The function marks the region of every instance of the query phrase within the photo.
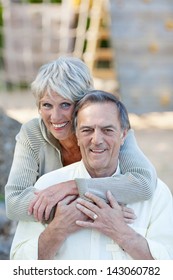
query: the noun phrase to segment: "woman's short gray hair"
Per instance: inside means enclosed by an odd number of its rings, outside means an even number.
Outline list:
[[[87,90],[93,89],[93,80],[90,72],[88,67],[83,61],[78,58],[66,56],[62,56],[55,60],[42,66],[41,66],[35,80],[32,82],[31,87],[33,93],[36,99],[37,106],[39,106],[39,101],[44,95],[46,93],[50,94],[51,92],[55,92],[61,96],[74,102],[80,100],[85,94]]]
[[[91,103],[106,103],[111,102],[109,103],[114,103],[117,108],[119,113],[119,118],[122,131],[123,130],[129,130],[131,126],[130,127],[130,123],[127,110],[124,104],[115,96],[114,95],[104,91],[100,90],[92,90],[88,92],[87,92],[85,96],[76,104],[75,109],[73,115],[73,126],[74,130],[76,130],[77,124],[77,115],[81,108],[86,107]],[[105,113],[105,119],[106,117],[106,111]]]

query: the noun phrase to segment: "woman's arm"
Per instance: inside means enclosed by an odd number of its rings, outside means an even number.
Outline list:
[[[38,160],[36,157],[36,155],[27,142],[27,141],[23,132],[20,132],[16,138],[17,141],[15,149],[13,161],[9,176],[8,181],[5,187],[6,212],[8,218],[14,220],[32,220],[33,218],[28,216],[28,207],[29,203],[34,197],[34,192],[35,190],[34,185],[38,177]]]
[[[22,126],[20,131],[16,138],[17,141],[16,144],[13,161],[7,184],[6,184],[5,188],[6,210],[7,215],[9,219],[15,220],[32,221],[36,218],[32,215],[28,215],[29,206],[32,201],[35,201],[35,198],[38,197],[35,193],[36,191],[35,184],[39,177],[44,174],[48,172],[62,167],[60,155],[58,151],[50,144],[44,138],[40,128],[38,119],[35,119]],[[42,202],[44,208],[44,204],[50,204],[50,209],[60,200],[66,196],[71,194],[78,193],[78,191],[74,180],[73,183],[69,182],[65,184],[61,183],[54,186],[47,185],[47,193],[43,194],[40,199],[38,203]],[[37,204],[33,211],[37,212],[38,204]],[[53,196],[54,200],[52,204],[50,203],[52,199],[51,198]],[[51,194],[55,188],[54,195]],[[45,209],[43,209],[42,214],[43,215]]]
[[[156,184],[157,179],[155,169],[139,148],[136,142],[133,131],[130,130],[123,146],[120,153],[120,166],[121,170],[124,174],[113,177],[87,179],[83,178],[77,178],[72,182],[66,182],[52,186],[39,193],[39,194],[35,201],[31,202],[30,206],[30,210],[34,215],[36,219],[41,220],[45,211],[46,215],[46,221],[48,218],[52,208],[59,200],[62,191],[61,186],[62,185],[65,195],[68,195],[68,192],[72,194],[76,194],[76,196],[79,191],[79,196],[86,199],[85,194],[86,192],[90,192],[106,200],[106,194],[107,190],[110,190],[119,203],[125,204],[134,202],[142,200],[148,200],[152,195],[154,191]],[[78,191],[77,192],[75,185],[76,181]]]
[[[120,165],[121,171],[126,174],[110,178],[90,179],[76,179],[80,196],[84,196],[85,192],[89,191],[104,198],[106,197],[106,191],[109,189],[120,203],[127,203],[149,199],[154,191],[156,182],[156,174],[155,170],[151,164],[143,154],[138,147],[132,131],[130,131],[120,153]],[[8,181],[5,188],[7,216],[11,219],[16,220],[33,220],[33,216],[28,214],[28,207],[35,197],[34,192],[35,190],[34,185],[39,176],[38,169],[39,159],[37,154],[28,143],[27,137],[22,136],[20,132],[18,137],[12,166]],[[67,184],[64,183],[64,196],[74,194],[75,186],[67,182]],[[57,184],[56,195],[56,201],[53,201],[52,207],[58,202],[60,198],[58,192],[62,193],[61,184]],[[47,196],[46,206],[49,203],[49,197]],[[39,210],[32,204],[31,208],[34,207],[36,212]],[[40,144],[37,138],[34,143]],[[40,211],[43,213],[44,209]],[[50,209],[47,214],[48,217]],[[42,200],[42,196],[39,198]]]
[[[124,144],[121,149],[119,159],[120,165],[120,169],[122,174],[115,177],[103,178],[97,178],[87,179],[77,178],[76,181],[78,188],[80,196],[84,198],[85,192],[91,192],[96,195],[106,199],[106,193],[109,189],[115,197],[119,203],[123,203],[124,204],[136,202],[142,200],[148,200],[152,195],[156,186],[157,178],[155,169],[151,163],[139,148],[136,141],[133,130],[129,130]]]

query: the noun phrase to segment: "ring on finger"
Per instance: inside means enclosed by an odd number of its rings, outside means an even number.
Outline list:
[[[94,221],[95,220],[99,217],[95,214],[93,216]]]

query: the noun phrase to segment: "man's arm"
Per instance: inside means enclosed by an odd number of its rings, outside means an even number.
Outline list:
[[[65,198],[65,199],[58,203],[54,218],[52,221],[40,235],[39,237],[38,244],[38,259],[42,260],[44,259],[48,260],[49,259],[54,259],[55,256],[61,246],[67,237],[74,232],[78,231],[80,228],[76,223],[76,219],[80,219],[85,220],[87,219],[87,216],[82,213],[77,209],[76,208],[76,198],[75,200],[73,199],[77,197],[75,196],[69,196]]]
[[[54,219],[51,223],[40,235],[38,241],[38,259],[41,260],[49,260],[54,259],[55,256],[58,250],[62,244],[65,240],[67,235],[67,231],[64,231],[62,228],[58,229],[58,224],[57,218],[54,218]]]
[[[120,247],[126,252],[134,259],[139,260],[153,260],[153,258],[150,252],[150,251],[147,240],[142,236],[135,231],[126,224],[126,227],[124,228],[124,232],[121,232],[120,230],[119,236],[115,235],[115,239],[113,235],[113,240],[117,242]]]

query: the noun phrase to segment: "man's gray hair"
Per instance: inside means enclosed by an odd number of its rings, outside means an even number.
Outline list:
[[[84,97],[77,103],[73,114],[73,126],[74,130],[76,130],[77,124],[77,116],[80,109],[88,106],[88,104],[93,103],[114,103],[117,108],[119,113],[119,118],[122,131],[123,130],[127,129],[128,131],[130,128],[130,123],[127,110],[124,104],[115,96],[114,95],[104,91],[100,90],[90,90],[92,91],[88,91]],[[106,117],[106,112],[103,112],[104,115],[105,113],[105,119]]]
[[[37,106],[39,106],[39,100],[43,97],[45,93],[51,94],[51,92],[54,92],[65,98],[75,102],[81,99],[86,93],[86,91],[93,89],[93,79],[89,70],[86,64],[81,60],[77,58],[73,57],[66,56],[62,56],[55,60],[42,66],[41,66],[35,80],[32,82],[31,87],[33,93],[36,99]]]

